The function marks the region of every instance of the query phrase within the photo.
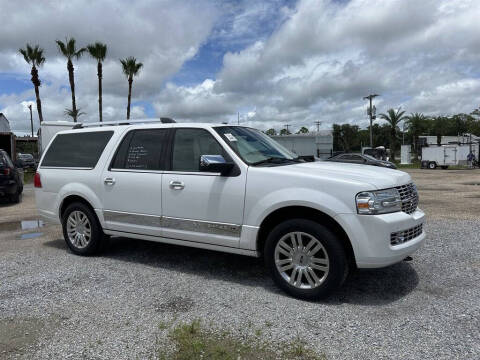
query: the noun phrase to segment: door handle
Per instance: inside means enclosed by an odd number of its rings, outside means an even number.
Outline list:
[[[113,178],[108,177],[104,179],[104,184],[107,185],[111,186],[115,184],[115,179]]]
[[[174,190],[181,190],[185,188],[185,184],[183,182],[179,181],[172,181],[169,183],[169,187]]]

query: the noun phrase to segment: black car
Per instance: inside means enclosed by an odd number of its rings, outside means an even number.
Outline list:
[[[11,201],[17,203],[19,202],[21,193],[23,192],[23,185],[22,180],[17,169],[11,160],[7,152],[1,149],[0,150],[0,198],[6,198]]]
[[[325,160],[328,161],[341,162],[359,164],[370,165],[390,168],[392,169],[396,169],[396,165],[391,162],[383,160],[379,160],[369,155],[363,154],[347,153],[343,153],[345,154],[340,154]]]
[[[34,158],[32,154],[28,154],[20,153],[17,156],[17,160],[21,161],[22,164],[24,169],[26,168],[35,169],[36,169],[36,163]]]

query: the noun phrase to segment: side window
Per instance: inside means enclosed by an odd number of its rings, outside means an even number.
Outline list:
[[[41,166],[52,167],[94,168],[95,167],[108,142],[113,135],[113,131],[97,131],[93,132],[80,132],[76,133],[58,134],[54,139],[47,151],[42,162]]]
[[[150,129],[146,130],[135,130],[128,133],[121,142],[112,165],[113,169],[161,170],[165,168],[161,162],[166,140],[166,134],[167,130],[163,129]]]
[[[174,138],[172,156],[172,171],[190,171],[194,172],[199,171],[200,157],[202,155],[222,155],[227,159],[227,155],[222,147],[213,136],[207,131],[203,129],[177,129]]]

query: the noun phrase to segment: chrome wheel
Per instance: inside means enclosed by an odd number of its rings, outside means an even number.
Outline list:
[[[69,240],[73,246],[79,249],[85,248],[89,244],[92,237],[92,230],[90,222],[86,214],[78,210],[74,210],[69,216],[67,220],[67,232]]]
[[[292,286],[302,289],[312,289],[321,285],[325,280],[329,271],[329,260],[327,252],[319,240],[309,234],[301,232],[292,232],[283,236],[276,245],[274,254],[276,267],[281,276]]]

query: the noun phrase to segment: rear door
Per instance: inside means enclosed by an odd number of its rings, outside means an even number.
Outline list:
[[[103,214],[107,229],[137,234],[160,236],[162,209],[162,171],[164,171],[166,142],[168,129],[141,129],[129,131],[123,138],[109,166],[104,169],[102,178],[103,198]]]
[[[203,172],[199,170],[200,155],[222,155],[228,162],[232,160],[217,139],[206,129],[198,128],[176,128],[172,140],[172,150],[170,170],[165,172],[162,179],[163,233],[165,237],[232,247],[238,247],[243,219],[244,200],[246,179],[246,171],[236,173],[231,176],[222,176],[217,173]]]

